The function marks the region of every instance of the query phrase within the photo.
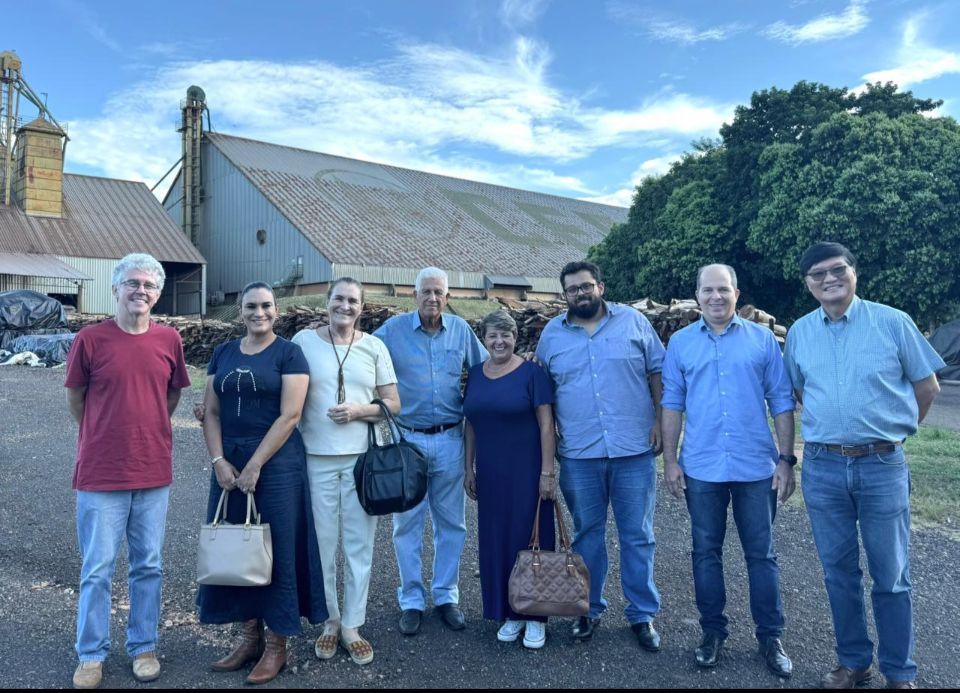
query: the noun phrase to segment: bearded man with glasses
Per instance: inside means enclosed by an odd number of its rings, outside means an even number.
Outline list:
[[[162,589],[162,550],[170,484],[172,480],[172,415],[180,399],[180,389],[191,386],[178,331],[151,321],[151,312],[162,292],[165,274],[160,262],[146,254],[130,254],[119,261],[113,273],[112,288],[117,305],[115,318],[81,329],[69,351],[65,383],[69,408],[80,429],[73,486],[77,493],[76,514],[78,541],[82,559],[78,606],[76,650],[80,663],[73,677],[74,688],[98,688],[102,679],[102,665],[110,649],[111,591],[113,575],[122,539],[126,538],[128,548],[130,605],[126,642],[134,676],[140,683],[155,680],[161,673],[156,653]]]
[[[878,664],[890,688],[916,688],[909,560],[910,520],[909,497],[910,477],[901,443],[915,433],[940,389],[934,373],[945,365],[905,312],[858,298],[856,261],[850,250],[837,243],[816,243],[800,259],[801,276],[821,307],[796,321],[788,333],[784,361],[798,400],[803,403],[802,434],[805,441],[802,475],[802,491],[823,570],[834,623],[838,667],[824,676],[823,688],[852,688],[870,678],[874,649],[867,630],[858,539],[862,542],[873,582],[872,599],[878,639]]]
[[[560,487],[575,522],[574,550],[581,554],[590,572],[590,611],[574,625],[573,636],[582,640],[590,639],[607,605],[603,595],[608,565],[605,537],[608,505],[613,507],[621,549],[621,584],[627,601],[626,616],[642,648],[653,653],[660,649],[660,637],[652,625],[661,604],[654,580],[654,540],[653,519],[656,495],[655,457],[661,450],[660,418],[661,376],[664,348],[648,320],[633,308],[603,301],[604,285],[599,267],[589,262],[567,263],[559,275],[569,311],[552,319],[543,331],[535,354],[554,382],[559,436]]]

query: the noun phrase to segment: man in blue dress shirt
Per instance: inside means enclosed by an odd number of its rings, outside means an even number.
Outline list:
[[[916,431],[940,389],[934,373],[946,365],[904,312],[857,297],[856,260],[847,248],[837,243],[816,243],[801,256],[800,271],[808,289],[822,306],[799,319],[789,331],[784,359],[798,398],[803,403],[802,432],[805,442],[802,478],[803,494],[821,562],[833,618],[839,666],[823,678],[823,688],[851,688],[871,677],[873,646],[867,630],[858,539],[862,541],[873,583],[872,600],[878,638],[877,660],[890,688],[915,688],[916,673],[909,566],[910,515],[909,506],[910,479],[901,442]]]
[[[416,280],[415,293],[418,310],[388,319],[374,334],[384,342],[390,352],[397,377],[402,407],[398,422],[405,431],[405,437],[424,452],[428,460],[428,489],[425,501],[413,509],[393,516],[393,540],[401,581],[398,597],[401,612],[399,628],[404,635],[415,635],[419,630],[428,599],[422,576],[422,552],[424,525],[428,506],[434,531],[434,556],[431,589],[434,607],[448,627],[456,631],[464,628],[465,620],[459,605],[459,564],[465,537],[463,443],[461,377],[463,370],[485,361],[489,355],[468,324],[461,318],[443,312],[449,298],[447,273],[437,267],[422,269]]]
[[[661,639],[652,625],[661,603],[654,581],[654,540],[653,521],[656,493],[655,456],[660,450],[660,373],[664,349],[648,320],[633,308],[603,301],[604,286],[598,266],[586,261],[566,264],[560,276],[569,311],[550,320],[542,334],[535,354],[555,383],[556,417],[559,432],[560,486],[574,520],[574,549],[582,555],[591,577],[589,615],[580,618],[573,628],[574,638],[590,639],[607,604],[603,594],[608,565],[605,538],[607,507],[612,505],[621,547],[621,584],[627,601],[626,616],[643,649],[658,652]]]
[[[728,634],[722,553],[730,503],[748,570],[751,609],[761,653],[771,672],[789,678],[793,667],[780,642],[785,623],[779,589],[779,569],[773,545],[773,525],[778,501],[785,502],[794,491],[794,401],[779,345],[770,329],[739,318],[734,311],[739,294],[735,270],[727,265],[712,264],[698,270],[696,295],[703,318],[671,336],[663,368],[663,406],[664,484],[677,499],[685,495],[692,526],[694,585],[703,638],[694,655],[699,667],[716,667]],[[684,412],[686,416],[686,432],[679,462],[677,452]],[[768,408],[774,422],[780,449],[774,443],[767,421]]]

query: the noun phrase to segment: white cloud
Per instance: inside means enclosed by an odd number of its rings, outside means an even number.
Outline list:
[[[58,0],[57,4],[64,12],[72,17],[76,25],[98,42],[115,52],[122,52],[122,47],[106,30],[93,10],[78,0]]]
[[[901,88],[940,77],[947,74],[960,73],[960,53],[948,51],[926,44],[920,37],[920,29],[927,16],[920,14],[912,17],[906,21],[900,46],[897,52],[897,66],[890,68],[871,72],[863,76],[864,82],[894,82]]]
[[[637,186],[646,178],[652,176],[659,176],[668,172],[672,164],[681,159],[684,155],[680,153],[674,153],[646,160],[636,169],[631,177],[630,186],[622,188],[613,193],[579,198],[587,201],[624,207],[630,207]]]
[[[690,45],[706,41],[723,41],[745,30],[747,26],[737,23],[732,23],[699,30],[695,27],[684,22],[671,20],[650,21],[647,26],[648,33],[653,37],[660,40]]]
[[[792,25],[779,21],[769,26],[764,32],[767,37],[795,45],[804,43],[819,42],[843,38],[857,34],[866,27],[870,20],[865,10],[866,0],[852,0],[843,12],[838,14],[824,14],[802,25]]]
[[[401,45],[393,59],[370,66],[346,67],[323,61],[288,63],[225,60],[168,64],[141,82],[112,96],[97,119],[69,120],[71,139],[66,163],[110,176],[155,182],[179,156],[179,104],[188,85],[197,84],[206,90],[214,128],[226,133],[318,151],[501,184],[578,195],[597,193],[580,179],[552,172],[549,166],[581,159],[606,148],[646,145],[652,139],[680,137],[686,139],[712,133],[733,113],[733,107],[678,93],[660,94],[631,109],[607,110],[586,104],[548,82],[549,51],[540,43],[521,36],[504,56],[486,57],[443,46],[418,44]]]
[[[509,28],[516,31],[534,23],[544,12],[550,0],[502,0],[499,13],[501,21]]]

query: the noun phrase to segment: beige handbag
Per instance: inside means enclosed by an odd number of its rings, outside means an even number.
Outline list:
[[[558,501],[554,502],[559,543],[559,551],[544,551],[540,550],[539,531],[540,505],[543,499],[539,499],[529,549],[519,551],[508,582],[508,601],[512,610],[518,614],[540,616],[583,616],[589,613],[590,575],[581,556],[573,552],[566,531]]]
[[[207,585],[234,586],[265,586],[271,584],[273,555],[270,524],[262,524],[252,493],[247,494],[246,522],[242,525],[231,524],[226,521],[228,490],[223,490],[212,523],[201,526],[197,560],[197,583]]]

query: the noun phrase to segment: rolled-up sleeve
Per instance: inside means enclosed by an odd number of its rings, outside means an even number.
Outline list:
[[[796,391],[802,393],[804,388],[804,379],[797,363],[795,354],[799,337],[798,333],[795,329],[787,334],[784,355],[784,367],[791,382],[792,388]]]
[[[661,401],[661,407],[683,413],[686,409],[686,396],[687,392],[685,376],[680,365],[680,355],[681,347],[673,340],[667,347],[662,366],[663,393]]]
[[[774,336],[770,332],[766,349],[767,355],[764,373],[764,387],[765,397],[771,416],[775,417],[784,413],[794,411],[796,407],[791,381],[784,364],[784,359]]]
[[[923,336],[908,315],[901,314],[898,356],[905,375],[912,384],[925,379],[947,365],[943,359]]]
[[[662,371],[665,353],[665,350],[663,345],[649,320],[642,313],[637,312],[638,326],[641,336],[647,372],[649,374],[658,373]]]

